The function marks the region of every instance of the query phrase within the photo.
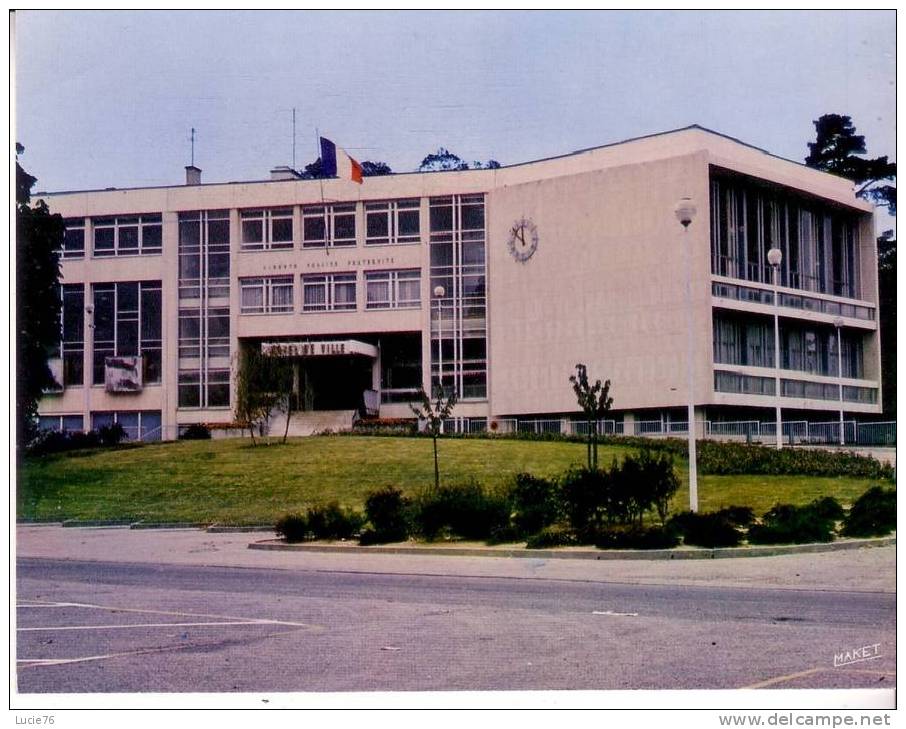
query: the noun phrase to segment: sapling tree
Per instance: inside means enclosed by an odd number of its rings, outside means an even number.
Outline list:
[[[589,383],[586,366],[580,363],[576,365],[576,374],[570,376],[569,380],[572,384],[579,405],[586,417],[588,435],[587,446],[587,457],[589,470],[598,470],[598,423],[611,408],[613,401],[609,394],[611,384],[609,379],[602,384],[598,379],[593,386]]]
[[[239,352],[238,359],[235,412],[237,421],[249,430],[253,445],[256,444],[254,431],[262,426],[274,409],[283,409],[288,421],[290,414],[292,371],[291,361],[278,351],[265,354],[255,347],[246,347]],[[285,431],[283,441],[285,442],[287,433]]]
[[[423,390],[419,391],[418,396],[420,403],[418,407],[410,403],[410,408],[416,416],[420,422],[425,422],[425,426],[432,438],[433,444],[435,485],[435,489],[439,489],[439,474],[437,440],[443,429],[443,422],[449,418],[457,401],[456,391],[447,396],[442,385],[435,388],[433,401]]]

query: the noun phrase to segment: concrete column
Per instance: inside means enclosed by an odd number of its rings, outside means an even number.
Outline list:
[[[628,412],[623,414],[623,433],[628,436],[635,435],[634,431],[635,427],[636,418],[634,413]]]

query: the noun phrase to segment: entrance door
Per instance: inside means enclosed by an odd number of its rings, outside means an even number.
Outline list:
[[[359,410],[363,404],[363,391],[372,387],[372,363],[369,358],[341,356],[339,357],[322,357],[301,359],[300,366],[299,398],[302,409],[319,410]]]

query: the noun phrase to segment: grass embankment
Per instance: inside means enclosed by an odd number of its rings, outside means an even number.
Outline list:
[[[20,472],[17,496],[17,518],[31,520],[106,519],[233,524],[270,524],[285,513],[337,499],[344,506],[362,509],[368,491],[393,484],[410,495],[433,483],[432,444],[427,438],[349,437],[316,437],[290,440],[285,446],[274,440],[254,448],[247,440],[188,441],[65,454],[27,460]],[[514,474],[525,471],[544,477],[555,477],[571,466],[584,464],[585,446],[579,443],[452,439],[439,441],[441,479],[449,483],[475,480],[488,487],[507,485]],[[704,511],[734,504],[751,506],[759,514],[778,502],[803,504],[827,494],[848,505],[874,482],[870,479],[799,476],[699,476],[699,508]],[[676,467],[683,484],[674,501],[674,511],[688,509],[686,461],[677,460]],[[602,465],[636,449],[610,445],[599,448]]]

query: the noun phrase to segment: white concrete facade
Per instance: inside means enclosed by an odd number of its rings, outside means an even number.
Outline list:
[[[237,350],[265,342],[360,341],[378,348],[371,375],[332,359],[353,391],[365,385],[380,391],[382,417],[409,417],[405,391],[413,388],[412,351],[420,369],[417,383],[429,391],[441,366],[445,383],[461,392],[456,416],[487,419],[533,416],[568,417],[577,410],[568,378],[580,361],[594,378],[611,379],[616,418],[643,419],[687,404],[685,294],[687,246],[691,246],[695,403],[709,419],[740,419],[775,407],[773,344],[760,342],[773,327],[773,291],[764,254],[771,244],[785,249],[780,302],[783,409],[830,420],[838,409],[840,384],[847,414],[881,412],[876,249],[871,206],[855,197],[850,182],[812,170],[696,126],[545,160],[495,169],[369,177],[362,183],[294,179],[38,195],[68,221],[84,221],[84,253],[63,257],[63,284],[84,292],[82,378],[40,402],[41,416],[82,416],[86,428],[97,413],[157,413],[166,438],[188,423],[230,423],[235,417],[219,383],[229,369],[232,390]],[[96,304],[104,283],[160,282],[160,376],[136,393],[110,393],[93,377]],[[96,255],[94,229],[121,215],[127,228],[141,215],[161,216],[161,253]],[[279,244],[250,251],[245,223],[256,213]],[[691,196],[699,212],[685,235],[672,211],[677,200]],[[201,214],[200,274],[190,276],[195,212]],[[324,387],[331,368],[303,359],[318,387]],[[133,341],[117,327],[116,355],[136,354]],[[321,246],[317,208],[334,206]],[[373,204],[389,202],[386,234]],[[138,323],[154,344],[154,314]],[[837,324],[847,363],[837,371]],[[528,236],[537,237],[534,252],[518,250]],[[116,304],[116,320],[129,320],[131,310]],[[128,302],[132,290],[126,285],[116,299]],[[205,322],[197,338],[190,333],[195,321]],[[446,290],[440,301],[432,294],[439,284]],[[341,395],[345,381],[329,384]],[[215,333],[229,345],[214,346]],[[270,229],[272,213],[282,227]]]

